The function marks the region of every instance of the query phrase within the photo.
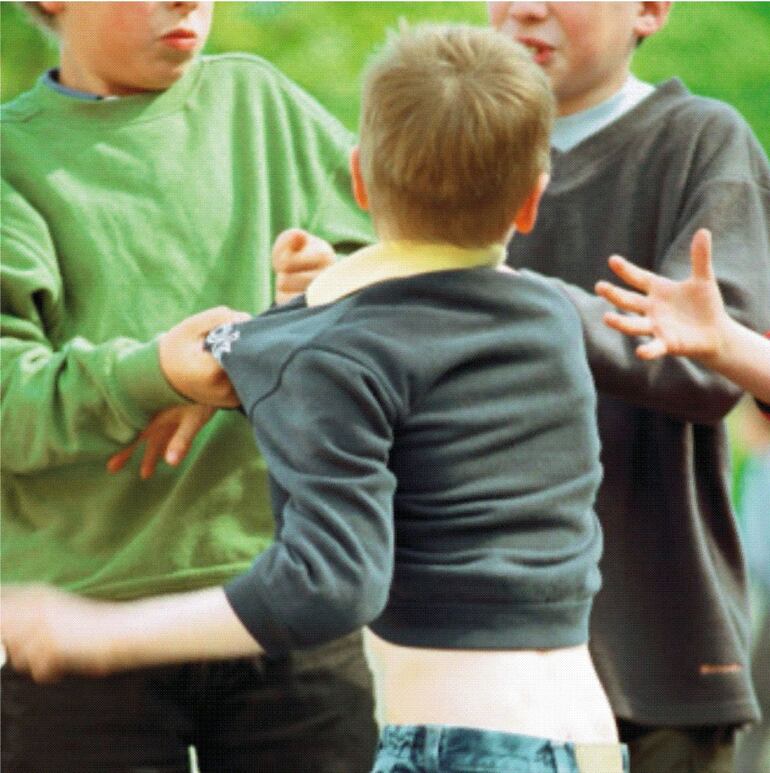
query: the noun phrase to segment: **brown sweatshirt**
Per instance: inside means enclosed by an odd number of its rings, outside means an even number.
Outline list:
[[[690,95],[678,80],[670,80],[621,118],[565,153],[552,151],[552,180],[542,203],[538,223],[530,237],[518,236],[509,244],[509,264],[552,276],[577,306],[583,324],[588,356],[599,394],[598,412],[605,474],[596,507],[605,532],[605,552],[601,565],[604,584],[595,601],[591,629],[593,655],[617,716],[648,725],[735,724],[759,716],[748,667],[749,631],[744,566],[729,495],[729,454],[722,420],[741,395],[734,385],[682,357],[648,363],[634,356],[635,341],[603,326],[602,315],[610,306],[592,293],[596,280],[613,278],[606,257],[617,252],[645,267],[676,279],[689,275],[689,243],[700,226],[712,229],[715,267],[730,314],[751,327],[764,331],[770,322],[770,170],[767,159],[745,122],[725,104]]]

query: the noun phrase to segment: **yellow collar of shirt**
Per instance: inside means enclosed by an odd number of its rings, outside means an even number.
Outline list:
[[[506,253],[504,244],[495,244],[481,248],[464,248],[447,244],[395,241],[380,243],[361,249],[342,259],[322,272],[311,282],[306,291],[306,302],[309,307],[331,303],[359,290],[382,281],[438,271],[466,269],[485,266],[496,267],[504,263]]]

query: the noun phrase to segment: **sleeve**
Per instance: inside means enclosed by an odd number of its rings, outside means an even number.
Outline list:
[[[393,440],[394,402],[368,369],[343,355],[318,349],[297,352],[284,368],[279,384],[248,412],[279,496],[273,496],[278,530],[274,544],[257,559],[249,572],[230,583],[225,590],[233,609],[246,628],[270,655],[317,645],[355,630],[375,619],[385,607],[392,577],[394,546],[393,503],[396,481],[387,464]],[[247,399],[249,376],[227,364],[236,358],[225,358],[225,368],[243,400]]]
[[[733,126],[731,135],[704,160],[687,193],[668,247],[652,270],[676,280],[690,275],[690,240],[700,227],[712,230],[714,266],[728,313],[751,329],[764,329],[770,322],[770,173],[765,157],[747,126]],[[571,284],[554,280],[575,304],[581,317],[589,362],[598,390],[641,407],[664,413],[686,422],[710,424],[719,421],[730,411],[741,395],[741,390],[731,382],[686,358],[666,357],[651,363],[640,361],[634,354],[637,341],[608,328],[602,321],[603,314],[612,308],[607,301]]]
[[[120,445],[132,439],[158,409],[184,400],[168,386],[159,368],[156,341],[143,343],[123,337],[96,344],[78,336],[57,347],[51,342],[61,324],[66,302],[65,287],[52,240],[43,217],[4,181],[2,189],[1,277],[0,342],[3,376],[0,409],[2,428],[2,464],[7,472],[28,473],[83,460],[104,459]]]
[[[308,221],[303,227],[332,244],[337,252],[345,254],[375,241],[370,215],[359,208],[354,199],[349,168],[349,154],[355,142],[354,135],[312,97],[284,76],[280,76],[288,102],[294,114],[293,138],[298,161],[297,168],[302,178],[300,184],[308,200]]]

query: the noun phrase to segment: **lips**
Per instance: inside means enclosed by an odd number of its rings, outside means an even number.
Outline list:
[[[184,51],[192,50],[197,46],[198,40],[198,36],[196,32],[192,30],[184,28],[178,28],[169,32],[161,37],[161,41],[165,44],[173,48]]]
[[[555,51],[555,47],[539,39],[530,37],[517,37],[518,42],[528,48],[532,54],[535,62],[540,65],[547,65],[551,60]]]

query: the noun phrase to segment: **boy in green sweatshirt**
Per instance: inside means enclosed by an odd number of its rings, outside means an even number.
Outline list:
[[[135,437],[160,409],[187,402],[169,387],[159,368],[156,336],[182,317],[219,303],[259,312],[272,302],[269,256],[274,235],[290,226],[303,226],[334,246],[370,241],[370,226],[353,202],[346,164],[352,137],[314,101],[263,60],[243,55],[197,58],[209,30],[211,3],[38,3],[36,8],[54,27],[61,44],[61,67],[43,76],[33,89],[2,108],[2,345],[3,583],[45,582],[98,599],[124,599],[217,586],[242,573],[271,540],[272,527],[264,463],[254,452],[247,425],[231,413],[202,410],[183,431],[201,433],[181,466],[160,468],[151,480],[109,475],[104,460]],[[196,746],[201,770],[367,770],[375,742],[370,680],[357,635],[303,654],[134,671],[117,679],[72,679],[44,687],[4,666],[2,769],[21,771],[186,769],[189,745]],[[165,415],[170,435],[178,429],[173,413]],[[322,254],[330,248],[319,240],[308,246]]]

